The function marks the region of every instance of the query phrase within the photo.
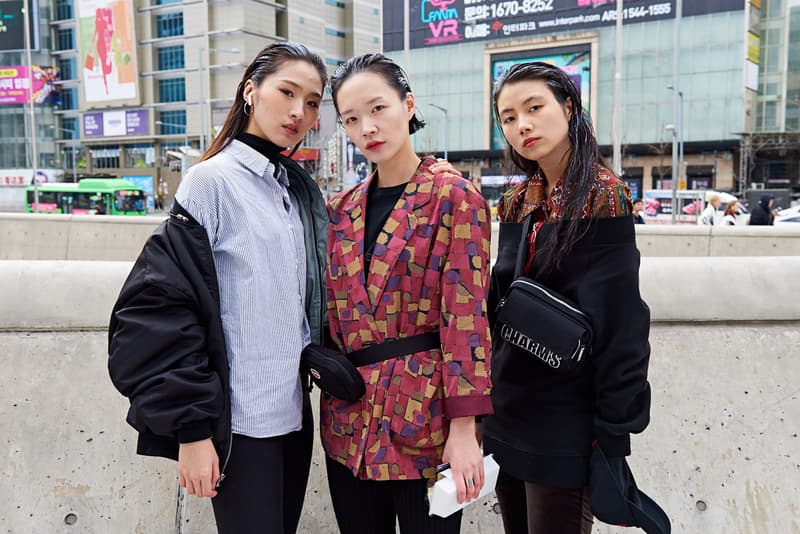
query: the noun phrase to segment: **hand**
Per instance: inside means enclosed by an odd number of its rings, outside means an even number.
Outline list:
[[[186,489],[188,494],[200,497],[214,497],[218,494],[215,489],[220,476],[218,457],[211,438],[200,441],[180,444],[178,461],[179,481],[179,486]]]
[[[454,167],[453,167],[451,163],[445,159],[440,158],[428,168],[432,173],[437,174],[441,172],[446,172],[462,177],[462,175],[460,171]]]
[[[475,420],[473,416],[451,419],[449,435],[445,445],[442,461],[450,464],[457,492],[457,500],[458,504],[477,498],[484,484],[483,457],[476,436]],[[471,479],[472,485],[467,484]]]

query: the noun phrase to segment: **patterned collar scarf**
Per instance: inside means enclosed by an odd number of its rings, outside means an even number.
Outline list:
[[[561,200],[563,195],[563,184],[561,179],[556,183],[550,195],[546,197],[546,182],[539,169],[537,172],[522,184],[514,188],[508,193],[509,197],[507,202],[508,212],[501,215],[501,219],[508,222],[520,222],[529,214],[534,213],[534,222],[553,222],[559,220],[563,217],[563,204]]]

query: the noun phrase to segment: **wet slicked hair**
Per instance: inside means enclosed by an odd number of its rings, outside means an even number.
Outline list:
[[[568,136],[571,148],[568,154],[569,160],[565,176],[561,177],[546,177],[554,182],[561,178],[563,187],[562,201],[564,205],[563,218],[570,221],[562,231],[552,232],[542,251],[543,261],[537,263],[538,272],[547,272],[557,268],[578,239],[579,222],[597,173],[598,164],[608,168],[608,165],[601,154],[590,119],[583,109],[580,92],[566,73],[562,69],[544,62],[527,62],[514,65],[502,75],[495,85],[493,93],[493,105],[495,114],[501,124],[498,107],[498,98],[507,85],[525,81],[543,81],[559,103],[564,107],[569,100],[572,106],[572,112],[568,122]],[[509,144],[508,155],[512,163],[526,174],[529,178],[535,175],[540,169],[538,162],[523,157]]]
[[[331,78],[331,88],[334,105],[338,115],[339,113],[337,94],[342,84],[350,77],[358,73],[369,72],[379,75],[397,92],[401,100],[405,99],[408,94],[412,92],[407,76],[401,67],[383,54],[366,54],[352,58],[340,66]],[[425,122],[418,117],[416,112],[409,121],[409,132],[411,135],[425,126]]]
[[[246,130],[250,118],[244,112],[244,100],[243,96],[246,82],[251,79],[257,88],[264,79],[275,72],[285,63],[289,61],[305,61],[313,66],[320,76],[323,89],[327,82],[327,72],[322,58],[308,49],[304,44],[288,41],[281,41],[273,43],[261,50],[245,71],[236,91],[233,103],[224,123],[219,133],[203,155],[201,160],[209,159],[223,150],[239,135]]]

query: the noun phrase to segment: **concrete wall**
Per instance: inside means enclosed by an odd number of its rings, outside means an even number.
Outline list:
[[[643,258],[640,288],[652,311],[650,380],[653,390],[652,423],[644,434],[634,437],[631,465],[640,486],[664,506],[673,520],[674,533],[800,533],[800,440],[796,421],[800,420],[800,364],[797,359],[800,342],[800,257]],[[128,403],[111,386],[106,369],[106,325],[113,301],[132,264],[126,262],[68,261],[0,261],[0,352],[5,370],[0,381],[0,418],[5,430],[0,451],[0,522],[9,533],[204,533],[214,531],[209,502],[179,496],[173,462],[135,456],[135,433],[124,421]],[[318,439],[300,533],[336,533],[325,476]],[[471,507],[464,519],[462,533],[501,533],[495,498],[490,497]],[[619,530],[598,524],[594,531],[607,534]]]
[[[93,260],[130,261],[135,259],[148,236],[162,220],[163,216],[133,217],[73,215],[45,215],[0,213],[0,259],[65,260]],[[773,227],[710,227],[691,225],[637,225],[637,244],[643,256],[681,257],[686,256],[800,256],[800,225],[785,224]],[[493,225],[492,250],[496,253],[498,224]]]

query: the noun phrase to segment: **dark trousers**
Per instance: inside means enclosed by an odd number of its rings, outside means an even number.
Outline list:
[[[354,476],[349,469],[337,462],[326,457],[328,481],[333,506],[338,526],[341,534],[394,534],[397,522],[402,534],[459,534],[462,516],[460,511],[446,518],[428,515],[427,490],[427,479],[415,480],[379,481],[361,480]]]
[[[591,534],[593,519],[590,509],[588,488],[567,489],[547,487],[519,480],[501,471],[496,486],[496,492],[501,511],[505,534]]]
[[[225,473],[225,478],[212,502],[219,534],[294,534],[297,529],[303,505],[310,467],[314,427],[309,398],[305,395],[302,429],[283,436],[260,439],[234,434],[230,458]],[[220,459],[221,466],[225,459]]]

